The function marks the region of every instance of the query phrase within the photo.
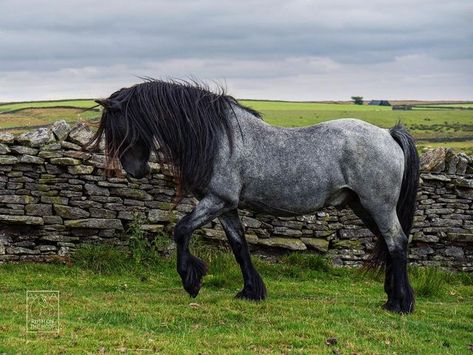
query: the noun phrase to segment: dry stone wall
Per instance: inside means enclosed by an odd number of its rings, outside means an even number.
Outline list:
[[[170,231],[177,220],[194,207],[195,200],[186,197],[174,211],[170,209],[176,195],[172,179],[159,164],[151,162],[151,177],[142,179],[124,178],[105,178],[104,173],[104,155],[81,152],[81,146],[90,139],[92,132],[86,125],[80,124],[72,128],[63,120],[51,126],[16,136],[0,132],[0,262],[29,260],[46,261],[68,255],[81,243],[108,243],[123,245],[128,244],[127,227],[136,215],[143,220],[142,229],[154,235]],[[456,154],[449,150],[440,148],[423,155],[422,166],[425,171],[422,176],[414,227],[411,235],[410,254],[411,262],[423,265],[435,265],[463,271],[473,271],[473,159],[463,154]],[[299,251],[308,250],[325,254],[339,265],[359,265],[367,258],[374,244],[374,237],[351,211],[328,208],[312,215],[287,218],[279,218],[240,211],[250,245],[270,251],[283,250]],[[207,239],[226,240],[225,235],[218,222],[211,222],[195,233]]]

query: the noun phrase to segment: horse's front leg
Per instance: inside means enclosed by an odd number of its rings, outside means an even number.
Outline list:
[[[239,217],[237,209],[224,213],[219,219],[224,229],[235,257],[240,266],[244,281],[244,286],[242,290],[235,297],[252,300],[262,300],[266,298],[266,288],[260,276],[252,264],[246,240],[244,234],[244,230]]]
[[[190,253],[189,248],[190,239],[194,230],[206,224],[223,213],[229,208],[227,203],[226,203],[216,196],[208,195],[202,199],[191,213],[183,217],[176,225],[174,229],[174,239],[177,249],[177,271],[181,277],[184,289],[189,293],[191,297],[196,297],[201,287],[201,282],[203,277],[207,271],[207,267],[204,262]]]

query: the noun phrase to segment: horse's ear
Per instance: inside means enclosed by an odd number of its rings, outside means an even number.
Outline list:
[[[112,99],[96,99],[94,101],[105,108],[109,110],[117,111],[121,110],[122,106],[120,101]]]
[[[94,101],[98,104],[104,107],[108,106],[107,105],[107,99],[95,99]]]

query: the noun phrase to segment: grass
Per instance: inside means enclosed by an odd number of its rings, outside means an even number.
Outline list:
[[[210,269],[198,298],[190,300],[181,287],[180,279],[175,271],[175,256],[156,258],[156,263],[142,265],[124,251],[108,246],[81,249],[74,259],[75,264],[0,264],[0,353],[86,353],[108,352],[113,353],[162,352],[167,354],[204,353],[359,353],[418,353],[425,354],[466,353],[473,342],[473,285],[471,277],[460,274],[454,276],[437,271],[411,270],[414,287],[421,287],[423,291],[418,293],[416,313],[404,317],[383,311],[380,306],[385,297],[380,278],[348,269],[334,269],[322,257],[311,254],[294,254],[269,262],[267,258],[255,257],[255,262],[269,289],[269,299],[259,303],[237,300],[232,297],[241,287],[240,271],[229,252],[196,246],[197,253],[210,262]],[[25,333],[25,291],[45,289],[60,290],[60,334]],[[439,282],[443,285],[438,291],[432,291]]]
[[[73,259],[76,265],[81,268],[88,269],[100,274],[107,274],[118,273],[124,270],[129,266],[128,257],[125,251],[119,248],[113,248],[105,244],[98,245],[85,245],[77,250],[73,256]]]
[[[62,106],[67,106],[83,108],[87,108],[97,105],[94,101],[90,99],[78,99],[76,100],[63,100],[41,101],[33,101],[13,103],[6,103],[0,104],[0,112],[15,110],[34,107],[35,108],[44,108]]]
[[[0,115],[0,126],[5,129],[20,131],[25,129],[25,127],[34,127],[45,126],[53,123],[58,120],[64,119],[69,122],[77,122],[83,120],[87,121],[99,116],[99,112],[91,111],[83,112],[83,110],[75,108],[35,108],[31,109],[23,109],[19,111],[11,113],[5,113]]]
[[[341,111],[364,112],[368,111],[372,112],[387,111],[391,111],[391,107],[383,106],[360,105],[348,104],[323,103],[303,102],[268,101],[262,100],[239,100],[243,104],[263,112],[270,111]]]
[[[433,267],[431,268],[413,268],[413,278],[415,282],[414,286],[416,290],[416,294],[422,296],[437,296],[441,295],[444,291],[446,282],[445,278],[445,274],[437,268]]]
[[[391,127],[399,121],[408,127],[415,138],[423,140],[418,144],[421,148],[429,145],[453,147],[473,154],[473,110],[443,109],[439,106],[468,107],[473,104],[432,105],[427,108],[404,111],[393,111],[390,107],[363,105],[328,103],[296,102],[241,100],[242,103],[262,112],[266,121],[273,125],[287,127],[295,127],[312,125],[325,121],[345,117],[358,118],[385,128]],[[34,127],[49,124],[59,119],[64,119],[70,122],[76,122],[80,120],[91,120],[99,118],[99,113],[92,111],[82,112],[82,109],[94,106],[93,100],[65,100],[61,101],[27,102],[0,105],[0,129],[14,130],[18,131],[27,127]],[[5,112],[19,109],[19,111],[5,113]],[[68,108],[56,106],[73,106]],[[435,142],[439,139],[445,142]]]
[[[358,118],[379,126],[387,128],[392,127],[399,121],[408,127],[417,138],[459,137],[473,135],[473,111],[415,111],[395,111],[383,109],[375,110],[319,110],[315,111],[307,110],[268,110],[263,110],[264,118],[268,123],[278,126],[291,127],[307,126],[325,121],[341,118]]]
[[[263,112],[265,121],[273,125],[287,127],[295,127],[313,125],[324,121],[342,118],[356,118],[361,119],[381,127],[388,128],[394,126],[399,120],[406,126],[415,138],[424,140],[417,143],[420,149],[430,146],[439,147],[450,147],[473,155],[473,110],[448,110],[434,109],[430,110],[394,111],[389,107],[362,105],[305,103],[297,103],[262,101],[242,101],[242,103]],[[441,142],[434,142],[439,138],[447,141]],[[457,139],[460,141],[452,142],[447,140]]]
[[[473,155],[473,140],[466,140],[468,141],[450,142],[433,142],[425,141],[417,142],[417,147],[422,151],[429,149],[441,147],[445,147],[446,146],[455,150],[456,151],[462,151],[466,153],[466,154]]]
[[[58,120],[63,119],[72,124],[81,121],[88,121],[100,118],[100,112],[96,111],[84,111],[85,108],[89,108],[96,105],[95,101],[88,99],[80,99],[77,100],[36,101],[15,103],[8,103],[0,104],[0,130],[4,130],[15,133],[20,133],[31,128],[46,126]]]
[[[473,103],[451,103],[447,104],[421,104],[420,106],[424,107],[435,108],[440,108],[444,107],[453,108],[457,107],[462,108],[473,108]]]

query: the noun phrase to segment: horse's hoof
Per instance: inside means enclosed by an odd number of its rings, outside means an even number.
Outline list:
[[[384,309],[391,312],[395,313],[404,314],[413,313],[414,310],[412,305],[401,305],[395,302],[391,302],[387,301],[382,307]]]
[[[256,301],[260,301],[265,299],[266,297],[265,295],[257,294],[244,288],[245,289],[243,289],[235,295],[235,298],[245,300]]]
[[[412,288],[408,284],[403,293],[403,297],[398,297],[388,296],[388,300],[383,306],[383,308],[389,311],[402,314],[414,313],[415,303],[415,297]]]
[[[199,282],[198,284],[194,285],[190,285],[184,286],[185,290],[187,291],[191,298],[196,298],[199,292],[201,287],[201,283]]]
[[[394,303],[388,301],[382,305],[382,308],[388,311],[395,313],[400,313],[400,308],[398,304]]]
[[[245,286],[241,291],[237,293],[235,297],[238,299],[242,299],[256,301],[260,301],[265,299],[267,293],[266,288],[259,274],[255,274],[253,277],[253,282],[252,286]]]
[[[194,298],[198,295],[202,285],[202,278],[206,275],[207,271],[207,265],[201,260],[196,257],[191,256],[186,266],[185,273],[181,275],[184,289],[188,292],[191,297]]]

